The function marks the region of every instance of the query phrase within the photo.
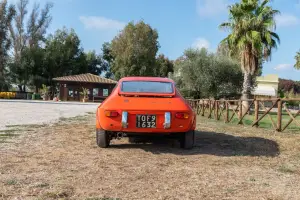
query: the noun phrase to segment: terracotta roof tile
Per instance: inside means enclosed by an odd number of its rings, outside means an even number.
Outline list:
[[[79,82],[96,83],[114,84],[118,83],[117,82],[117,81],[112,80],[88,73],[86,74],[81,74],[77,75],[65,76],[61,77],[53,78],[54,81],[58,81],[75,82]]]

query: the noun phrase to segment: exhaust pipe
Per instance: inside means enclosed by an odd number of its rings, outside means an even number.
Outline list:
[[[122,132],[118,132],[116,135],[116,139],[120,140],[121,139],[124,137],[126,137],[126,134]]]

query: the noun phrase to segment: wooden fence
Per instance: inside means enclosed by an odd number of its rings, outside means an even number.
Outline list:
[[[222,120],[226,123],[232,122],[233,123],[242,124],[246,121],[248,125],[250,125],[253,127],[258,127],[267,119],[272,125],[272,126],[276,131],[281,132],[285,130],[293,123],[293,129],[300,132],[300,123],[297,119],[297,117],[300,113],[300,109],[299,108],[296,110],[288,108],[287,102],[300,102],[300,99],[279,99],[260,99],[238,100],[222,100],[200,99],[195,100],[193,99],[187,99],[187,101],[197,114],[198,115],[206,117],[217,120]]]

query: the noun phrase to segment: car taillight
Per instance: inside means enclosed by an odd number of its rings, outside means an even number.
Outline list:
[[[188,113],[184,113],[178,112],[180,113],[176,113],[175,116],[176,118],[183,119],[188,119],[189,118],[189,114]]]
[[[117,117],[118,116],[118,112],[116,111],[105,111],[105,116],[110,117]]]

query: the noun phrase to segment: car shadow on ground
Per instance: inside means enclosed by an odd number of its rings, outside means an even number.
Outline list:
[[[170,153],[180,155],[191,155],[204,154],[220,156],[261,156],[274,157],[279,155],[279,145],[275,141],[263,138],[257,137],[242,137],[230,135],[222,133],[210,132],[205,132],[195,131],[195,141],[194,148],[190,150],[181,149],[178,141],[169,139],[154,139],[148,140],[147,139],[148,143],[132,143],[116,145],[112,145],[111,148],[118,148],[122,149],[137,148],[142,149],[148,152],[152,152],[154,154]]]

